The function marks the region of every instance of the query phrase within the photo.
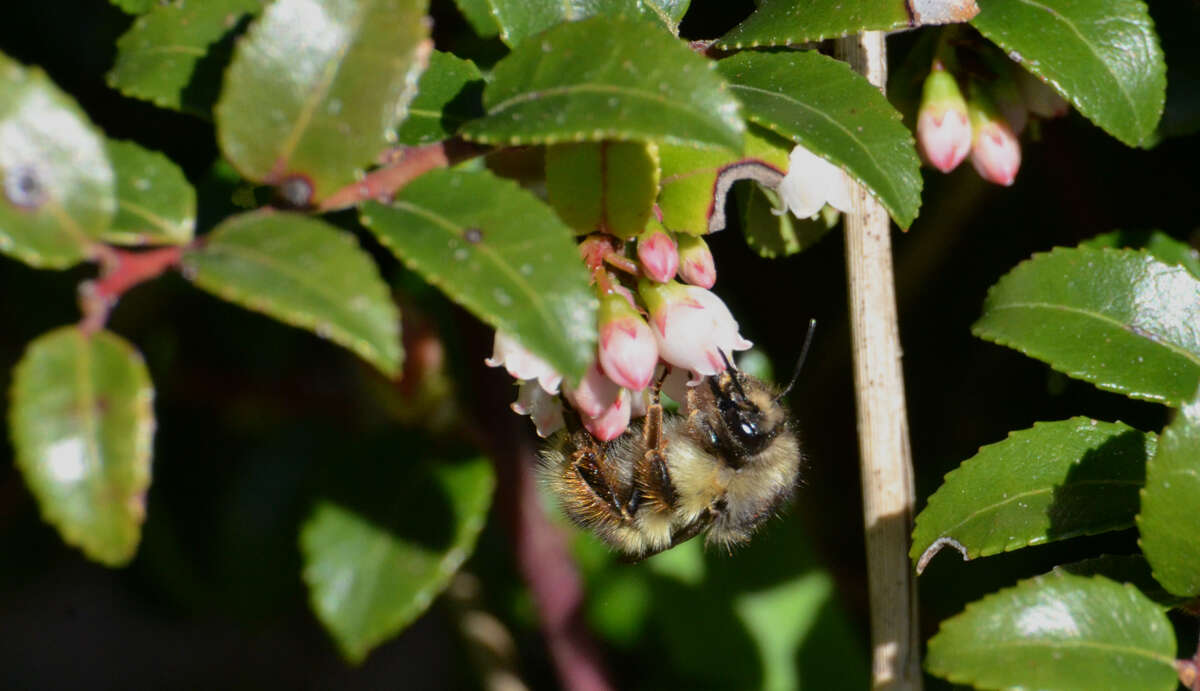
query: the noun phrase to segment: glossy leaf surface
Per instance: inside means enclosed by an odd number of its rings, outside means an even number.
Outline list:
[[[1053,572],[1000,591],[967,606],[964,612],[943,622],[937,635],[929,641],[926,668],[937,676],[982,689],[1020,688],[1065,691],[1173,691],[1177,686],[1174,658],[1176,645],[1172,627],[1160,607],[1131,586],[1118,584],[1101,577],[1081,577],[1062,572]]]
[[[1164,429],[1158,451],[1151,459],[1147,467],[1146,483],[1141,495],[1141,512],[1137,518],[1141,547],[1152,567],[1155,578],[1171,593],[1188,597],[1200,595],[1200,400],[1194,398],[1181,408],[1173,421]]]
[[[600,3],[593,0],[485,0],[499,29],[500,37],[508,44],[514,47],[534,35],[562,23],[577,21],[599,15],[614,17],[637,18],[659,23],[673,33],[677,32],[679,22],[691,0],[606,0]]]
[[[497,64],[483,97],[488,116],[464,125],[463,136],[488,144],[540,144],[588,140],[658,140],[690,146],[739,148],[744,127],[737,102],[708,61],[659,28],[644,22],[597,17],[556,26],[518,47]]]
[[[1036,544],[1130,527],[1138,510],[1138,492],[1144,480],[1146,461],[1155,449],[1155,437],[1122,424],[1077,417],[1069,420],[1037,423],[1030,429],[1013,432],[1006,440],[986,446],[948,475],[916,519],[910,556],[919,569],[950,539],[967,551],[963,558],[973,559]]]
[[[656,146],[639,142],[615,142],[603,141],[554,145],[546,150],[546,184],[549,203],[566,223],[578,232],[584,233],[600,230],[625,238],[632,237],[643,231],[651,216],[658,189],[659,169]]]
[[[767,176],[780,179],[787,169],[791,142],[752,124],[744,134],[743,153],[735,154],[720,150],[704,150],[681,146],[663,145],[659,146],[660,186],[658,201],[664,224],[669,230],[697,235],[712,232],[713,214],[724,214],[728,185],[719,183],[726,178],[744,178],[756,175],[766,184]]]
[[[900,1],[881,2],[877,0],[809,0],[801,3],[794,0],[762,0],[755,12],[719,39],[717,45],[724,48],[737,48],[799,44],[853,34],[866,30],[887,30],[909,27],[909,18],[905,3]]]
[[[154,2],[117,41],[117,53],[113,67],[107,76],[108,85],[126,95],[149,101],[161,107],[183,110],[209,118],[221,83],[223,69],[234,39],[246,21],[261,10],[262,0],[205,0],[201,2]]]
[[[140,14],[146,12],[154,6],[156,0],[109,0],[112,4],[120,8],[127,13],[132,14]]]
[[[589,276],[579,257],[573,232],[559,220],[552,210],[516,184],[484,172],[436,170],[421,176],[402,189],[392,206],[371,202],[363,206],[360,220],[408,266],[488,324],[517,336],[525,347],[538,354],[569,379],[577,381],[594,357],[596,300],[588,284]]]
[[[1087,118],[1127,145],[1134,146],[1150,141],[1163,111],[1166,83],[1164,57],[1145,3],[1140,0],[1098,0],[1086,3],[1073,0],[987,0],[972,24],[1031,72],[1040,77],[1074,105]]]
[[[320,502],[301,528],[300,543],[304,561],[303,578],[308,586],[313,609],[349,661],[361,662],[373,647],[399,632],[425,611],[472,551],[487,514],[494,485],[492,467],[486,459],[478,458],[461,462],[380,464],[374,487],[361,489],[344,500],[333,498]]]
[[[145,514],[145,495],[150,482],[150,455],[154,426],[152,385],[143,359],[130,344],[110,332],[102,331],[89,336],[73,325],[50,332],[33,341],[14,370],[9,423],[17,464],[45,519],[57,528],[66,543],[79,547],[89,558],[113,567],[127,563],[136,553]]]
[[[444,52],[434,51],[430,57],[429,66],[422,74],[418,83],[417,92],[408,109],[407,116],[396,131],[399,144],[413,146],[435,142],[451,137],[463,123],[483,115],[482,96],[484,78],[474,63]]]
[[[473,31],[480,37],[487,38],[498,36],[500,28],[493,14],[490,0],[455,0],[455,3],[470,25]]]
[[[399,315],[389,291],[370,256],[358,246],[353,237],[317,219],[298,214],[261,211],[231,217],[206,236],[202,247],[184,254],[183,273],[203,289],[236,304],[310,331],[348,348],[389,376],[397,374],[402,355],[399,339]]]
[[[219,143],[224,154],[246,178],[264,183],[300,185],[287,191],[289,200],[298,205],[315,203],[349,182],[386,147],[416,90],[417,79],[426,62],[428,28],[424,0],[278,0],[269,6],[238,45],[215,111]]]
[[[839,166],[861,183],[884,205],[898,225],[906,229],[916,217],[920,203],[921,180],[919,160],[912,135],[902,123],[899,114],[876,88],[842,62],[809,51],[781,53],[741,53],[719,63],[719,70],[731,83],[731,90],[742,102],[749,120],[799,144]]]
[[[113,173],[105,152],[103,138],[74,100],[57,88],[39,68],[25,68],[0,53],[0,250],[36,268],[66,268],[90,256],[92,242],[108,229],[116,208]]]
[[[196,194],[179,167],[163,154],[148,150],[132,142],[107,140],[106,150],[116,177],[117,214],[103,239],[118,244],[166,244],[170,245],[185,244],[192,241],[196,215]]]
[[[1159,230],[1118,230],[1092,237],[1080,243],[1079,247],[1124,249],[1144,249],[1152,256],[1166,264],[1176,264],[1184,266],[1194,276],[1200,279],[1200,252],[1184,242],[1174,238]]]
[[[1017,266],[990,289],[981,316],[972,329],[980,338],[1013,348],[1042,361],[1064,374],[1131,397],[1177,406],[1191,397],[1200,381],[1200,281],[1181,266],[1168,266],[1144,251],[1058,248],[1048,253],[1038,254]]]
[[[1169,594],[1154,578],[1150,565],[1141,553],[1129,555],[1104,555],[1054,567],[1056,571],[1063,571],[1079,576],[1094,576],[1099,575],[1117,582],[1131,584],[1152,600],[1165,607],[1173,607],[1182,603],[1186,599]]]

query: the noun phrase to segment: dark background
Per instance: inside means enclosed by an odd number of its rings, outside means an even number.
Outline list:
[[[88,562],[39,520],[36,504],[0,445],[0,688],[387,688],[470,688],[476,685],[446,607],[440,603],[356,669],[345,665],[307,607],[295,537],[324,475],[354,454],[401,454],[405,437],[402,395],[341,348],[197,292],[173,274],[128,293],[109,325],[144,351],[157,391],[154,475],[142,547],[132,566],[113,571]],[[1086,415],[1156,430],[1166,421],[1163,407],[1131,401],[1056,374],[1038,362],[969,335],[988,286],[1028,255],[1114,229],[1161,229],[1182,240],[1192,238],[1200,210],[1195,164],[1200,148],[1189,132],[1197,99],[1197,2],[1151,2],[1171,70],[1166,129],[1183,134],[1149,150],[1128,149],[1076,114],[1042,125],[1040,141],[1023,140],[1023,168],[1008,190],[982,182],[967,163],[949,176],[926,170],[922,214],[909,231],[894,236],[909,415],[920,502],[937,487],[942,476],[978,449],[1034,422]],[[867,613],[843,252],[838,232],[796,257],[767,261],[748,249],[737,227],[710,238],[720,276],[715,290],[729,303],[743,330],[783,372],[790,370],[810,317],[821,326],[792,405],[804,439],[808,471],[793,508],[742,554],[706,556],[714,580],[770,582],[774,569],[824,567],[832,573],[840,602],[824,619],[841,647],[829,653],[816,641],[797,659],[801,670],[862,663]],[[39,64],[111,137],[131,139],[171,156],[200,191],[200,232],[230,212],[231,181],[214,167],[218,157],[211,123],[124,97],[104,85],[116,39],[133,20],[100,0],[7,4],[0,12],[0,50],[26,64]],[[716,687],[754,688],[761,680],[744,632],[731,630],[728,605],[714,600],[698,612],[723,639],[702,641],[664,625],[606,643],[608,661],[622,687],[652,686],[684,675]],[[940,555],[921,579],[923,634],[982,594],[1075,558],[1135,550],[1136,536],[1128,532],[1033,548],[968,564]],[[28,340],[76,318],[75,286],[95,270],[39,271],[0,258],[0,389]],[[491,347],[489,331],[415,280],[361,232],[410,314],[421,314],[443,334],[460,401],[487,399],[482,390],[508,386],[504,373],[481,366]],[[553,687],[554,678],[497,520],[490,520],[468,569],[483,579],[486,602],[518,638],[521,676],[535,687]],[[434,3],[438,46],[493,60],[501,53],[498,43],[474,39],[448,3]],[[751,3],[696,3],[682,30],[691,39],[716,36],[751,10]],[[718,593],[674,588],[650,579],[651,611],[667,619]],[[909,33],[888,41],[897,74],[916,37]],[[1194,627],[1180,627],[1182,650],[1195,643]],[[840,688],[855,688],[858,672],[842,675]],[[533,435],[514,415],[514,431]]]

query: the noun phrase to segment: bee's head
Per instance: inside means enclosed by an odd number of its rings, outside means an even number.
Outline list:
[[[753,456],[765,450],[786,425],[786,413],[765,384],[754,378],[729,367],[725,371],[706,380],[713,402],[706,417],[710,444],[723,452],[723,456],[731,463],[739,467]]]

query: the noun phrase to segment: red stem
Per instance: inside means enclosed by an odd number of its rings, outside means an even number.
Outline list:
[[[183,247],[172,247],[136,252],[106,247],[98,255],[102,268],[101,277],[92,281],[86,281],[80,285],[79,294],[83,318],[80,326],[86,333],[93,333],[103,328],[109,313],[123,294],[135,286],[159,276],[167,270],[177,265],[182,257]]]
[[[320,204],[319,211],[324,212],[346,208],[368,200],[390,201],[399,190],[419,176],[436,168],[449,166],[484,153],[488,149],[457,139],[452,139],[423,146],[404,148],[384,157],[385,165],[369,173],[362,179],[335,192]]]

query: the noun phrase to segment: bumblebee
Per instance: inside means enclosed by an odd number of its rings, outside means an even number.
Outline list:
[[[787,501],[795,488],[802,459],[799,443],[780,395],[762,381],[729,367],[687,391],[684,416],[665,413],[659,400],[660,380],[653,386],[646,416],[617,438],[605,444],[590,435],[568,409],[567,424],[541,453],[541,477],[571,520],[601,538],[630,561],[639,561],[706,532],[706,543],[729,549],[744,542]]]

